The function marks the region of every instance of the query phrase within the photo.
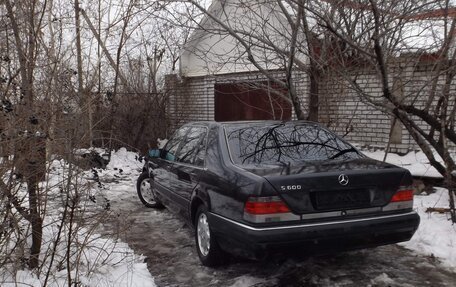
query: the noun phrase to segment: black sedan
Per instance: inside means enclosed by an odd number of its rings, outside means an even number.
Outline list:
[[[281,122],[275,121],[257,121],[253,122],[198,122],[187,124],[178,129],[163,149],[150,151],[149,158],[137,183],[137,189],[140,200],[148,207],[165,207],[179,214],[194,228],[198,255],[204,265],[213,266],[221,263],[225,257],[226,252],[251,258],[263,258],[268,255],[288,250],[308,252],[323,252],[371,247],[410,240],[419,225],[419,216],[412,210],[413,202],[412,178],[408,170],[368,158],[351,145],[325,128],[315,123],[302,121]]]

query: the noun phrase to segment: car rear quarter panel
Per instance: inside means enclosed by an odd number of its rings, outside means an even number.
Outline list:
[[[198,186],[195,190],[195,196],[202,198],[206,198],[209,211],[234,220],[242,221],[244,204],[249,194],[254,194],[259,192],[259,182],[266,182],[262,177],[252,174],[233,165],[229,156],[223,128],[219,126],[215,126],[210,129],[208,141],[206,163],[207,171],[203,173]]]

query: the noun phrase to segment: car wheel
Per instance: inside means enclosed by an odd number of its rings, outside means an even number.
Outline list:
[[[156,197],[155,192],[154,192],[152,187],[153,183],[153,179],[150,178],[147,172],[143,172],[139,177],[137,181],[137,190],[138,196],[141,201],[146,207],[153,208],[162,208],[163,206]]]
[[[223,264],[224,254],[217,242],[215,237],[211,230],[209,223],[207,213],[208,215],[207,208],[202,204],[198,209],[196,214],[195,223],[195,238],[197,251],[202,264],[209,267],[214,267]]]

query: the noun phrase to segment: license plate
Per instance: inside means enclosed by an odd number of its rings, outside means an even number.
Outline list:
[[[316,197],[317,209],[337,209],[358,208],[369,206],[370,202],[370,196],[368,190],[340,190],[338,191],[323,191],[317,192]]]

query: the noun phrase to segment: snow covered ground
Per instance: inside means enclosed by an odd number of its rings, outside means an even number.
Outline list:
[[[456,225],[452,224],[449,218],[449,214],[430,213],[426,213],[427,207],[432,207],[449,208],[449,199],[448,190],[443,188],[435,187],[435,193],[427,194],[425,193],[414,196],[414,208],[420,216],[421,220],[419,228],[410,242],[401,243],[402,246],[414,250],[419,253],[436,257],[442,260],[442,263],[456,271]],[[387,154],[386,162],[400,166],[409,170],[413,176],[424,177],[439,178],[443,177],[430,165],[428,160],[422,151],[412,151],[402,156],[392,153]],[[361,150],[364,154],[372,158],[383,161],[385,152],[382,150],[371,151],[367,150]],[[441,160],[439,156],[435,154],[436,158]]]
[[[448,214],[426,213],[425,210],[429,207],[448,207],[448,191],[443,188],[435,188],[436,192],[429,195],[423,194],[415,196],[414,203],[414,208],[419,214],[421,218],[421,223],[419,228],[412,240],[401,245],[422,254],[436,257],[442,260],[443,265],[456,270],[456,226],[449,221]],[[400,156],[396,154],[389,154],[386,161],[408,168],[414,175],[423,176],[438,176],[437,172],[428,164],[424,155],[422,152],[412,152],[404,156]],[[135,160],[139,157],[134,153],[122,149],[112,154],[111,162],[106,170],[102,174],[115,174],[118,168],[122,168],[124,174],[129,174],[141,168],[142,164]],[[370,153],[364,152],[367,156],[382,160],[384,153],[380,151]],[[116,190],[125,190],[121,187],[117,187]],[[109,197],[113,195],[107,194]],[[125,191],[130,193],[132,191]]]
[[[95,228],[83,227],[76,232],[79,241],[87,243],[80,249],[81,259],[78,265],[78,279],[81,284],[87,286],[155,286],[153,275],[160,275],[149,273],[143,256],[137,254],[126,244],[117,239],[99,235],[99,230]],[[446,214],[428,213],[424,211],[429,207],[448,207],[448,191],[442,188],[435,188],[436,192],[429,195],[425,194],[415,196],[414,208],[421,216],[420,227],[411,241],[399,244],[403,247],[428,256],[435,256],[451,271],[456,272],[456,226],[451,224]],[[110,162],[105,170],[87,171],[82,173],[83,182],[88,184],[91,190],[88,194],[86,209],[94,214],[103,208],[109,209],[110,204],[113,209],[122,203],[123,198],[131,197],[135,192],[132,182],[139,174],[143,163],[138,161],[138,154],[121,149],[112,153]],[[47,184],[51,191],[54,201],[48,209],[48,215],[45,220],[43,258],[48,254],[53,247],[59,225],[59,219],[63,210],[59,188],[64,180],[63,176],[66,165],[63,161],[54,161],[51,166],[51,172]],[[33,273],[27,270],[14,271],[10,266],[1,266],[0,271],[0,286],[42,286],[44,281],[43,273],[38,277]],[[388,155],[387,161],[409,168],[414,175],[432,175],[434,171],[425,163],[425,159],[418,152],[401,157],[393,154]],[[53,267],[47,286],[67,286],[68,274],[66,269]],[[262,280],[248,275],[243,275],[231,286],[244,286],[261,285]],[[65,247],[63,243],[57,249],[57,257],[55,261],[62,261],[65,257]],[[369,156],[382,160],[384,154],[380,151],[370,153],[364,152]],[[77,271],[71,270],[72,279]],[[98,177],[100,182],[94,181]]]
[[[155,287],[154,279],[149,272],[143,256],[137,254],[126,244],[117,239],[100,235],[98,227],[109,212],[109,200],[104,194],[100,194],[100,188],[93,180],[94,174],[90,171],[77,171],[78,175],[71,181],[74,191],[78,187],[82,199],[77,211],[80,216],[78,223],[74,222],[70,245],[70,277],[74,284],[85,286],[110,287],[118,286],[141,287]],[[39,271],[32,272],[23,266],[15,266],[11,263],[0,267],[0,286],[4,287],[15,286],[68,286],[69,277],[67,261],[68,239],[69,231],[68,214],[61,229],[62,220],[67,189],[65,189],[69,166],[62,160],[55,160],[50,164],[47,180],[41,186],[42,190],[47,190],[46,194],[47,198],[46,216],[44,217],[43,242],[40,260],[43,264]],[[127,153],[124,148],[114,154],[112,162],[127,169],[131,163],[137,168],[141,164],[129,156],[133,153]],[[50,255],[54,247],[56,251],[54,259]],[[14,238],[8,243],[15,245]],[[50,269],[49,275],[46,282],[46,273]],[[25,222],[20,223],[26,226]]]
[[[397,165],[403,167],[407,169],[411,172],[413,176],[423,177],[442,178],[441,174],[433,167],[429,163],[428,159],[422,151],[414,152],[416,151],[412,151],[403,156],[396,154],[392,153],[388,153],[386,160],[386,162]],[[363,153],[369,157],[378,160],[383,161],[384,155],[385,154],[383,150],[370,151],[368,150],[362,150]],[[442,161],[439,156],[435,153],[436,159]]]
[[[452,224],[449,218],[449,214],[431,213],[426,213],[426,209],[430,207],[438,207],[449,208],[449,199],[448,190],[443,188],[435,188],[436,192],[428,195],[425,193],[414,196],[414,208],[419,214],[421,219],[420,226],[411,240],[400,244],[405,247],[425,255],[434,256],[442,261],[442,264],[450,268],[456,272],[456,225]]]

